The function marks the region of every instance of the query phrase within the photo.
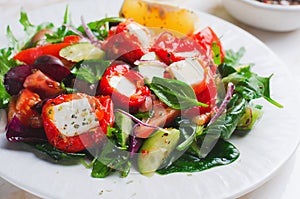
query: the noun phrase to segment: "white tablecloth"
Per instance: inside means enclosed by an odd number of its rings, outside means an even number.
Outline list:
[[[237,25],[256,36],[261,40],[269,47],[286,63],[286,67],[290,70],[298,85],[300,84],[299,76],[300,72],[300,66],[298,66],[300,62],[300,30],[284,33],[278,33],[263,31],[249,27],[240,23],[231,17],[224,9],[221,2],[217,0],[183,0],[179,2],[184,6],[196,10],[207,12],[224,19]],[[243,199],[256,199],[258,198],[283,199],[300,198],[300,190],[298,187],[300,176],[300,151],[298,150],[292,157],[275,175],[272,179],[257,189],[240,198]],[[13,18],[18,19],[21,6],[27,11],[37,9],[42,6],[49,5],[60,2],[72,2],[67,0],[56,0],[44,1],[24,0],[20,1],[16,0],[0,0],[0,34],[4,34],[6,27],[6,19]],[[18,188],[0,178],[0,199],[36,199],[39,198]]]

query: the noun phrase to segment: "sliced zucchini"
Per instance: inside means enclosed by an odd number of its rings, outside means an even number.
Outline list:
[[[60,50],[59,55],[64,58],[70,61],[74,62],[78,62],[84,60],[98,59],[102,59],[103,58],[105,54],[104,51],[90,43],[78,43],[71,45],[64,48]]]
[[[150,137],[145,141],[140,150],[137,161],[139,172],[144,175],[149,176],[153,175],[155,171],[159,168],[164,161],[170,154],[175,148],[178,143],[180,136],[180,131],[177,129],[170,128],[168,129],[162,129],[157,131]]]

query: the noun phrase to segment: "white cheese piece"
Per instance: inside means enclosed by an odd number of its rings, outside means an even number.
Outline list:
[[[62,134],[68,137],[79,135],[99,126],[99,123],[97,118],[95,114],[92,110],[92,108],[88,101],[88,99],[84,98],[82,99],[73,100],[71,101],[62,103],[53,107],[53,123]]]
[[[174,55],[178,57],[191,58],[198,57],[200,54],[198,50],[193,50],[195,51],[191,51],[179,52],[173,53],[176,54]]]
[[[146,54],[142,56],[140,60],[150,61],[153,60],[159,60],[159,59],[155,52],[148,52],[150,53],[146,53]]]
[[[203,68],[197,59],[189,58],[187,58],[187,59],[172,63],[167,69],[172,77],[173,78],[179,80],[186,83],[191,86],[194,85],[196,85],[200,83],[204,80],[204,70]]]
[[[118,92],[128,97],[133,96],[131,95],[135,94],[137,88],[135,84],[127,79],[126,77],[122,76],[113,76],[110,81],[110,85],[114,87]]]
[[[131,24],[127,25],[128,30],[131,35],[135,35],[138,39],[140,42],[142,46],[142,47],[146,49],[147,48],[150,46],[150,36],[149,38],[150,33],[146,30],[148,29],[143,28],[143,27],[136,23],[129,23]]]
[[[153,77],[159,77],[163,78],[164,76],[165,71],[165,67],[163,65],[159,64],[151,63],[147,63],[149,64],[143,64],[138,66],[138,68],[139,72],[143,75],[146,81],[151,82],[152,82]]]

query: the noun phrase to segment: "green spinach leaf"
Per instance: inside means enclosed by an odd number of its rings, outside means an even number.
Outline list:
[[[126,177],[129,173],[131,165],[130,161],[129,160],[129,154],[127,151],[119,149],[114,141],[109,139],[102,150],[101,154],[99,156],[93,165],[92,174],[90,174],[94,177],[99,178],[103,178],[107,176],[114,171],[119,171],[121,176],[122,177]]]
[[[46,154],[54,160],[57,161],[62,161],[67,160],[71,161],[78,160],[78,159],[86,157],[86,154],[82,153],[67,153],[60,150],[59,150],[48,143],[31,143],[33,144],[29,144],[41,152]]]
[[[231,105],[227,107],[227,111],[213,123],[205,129],[205,134],[213,133],[211,132],[220,134],[220,137],[224,139],[229,139],[236,128],[238,123],[243,115],[245,111],[245,109],[247,105],[247,101],[243,98],[241,98],[237,100],[238,96],[239,95],[235,95],[231,101],[234,102],[229,104]]]
[[[215,146],[205,158],[198,157],[198,155],[193,153],[186,152],[178,159],[170,165],[157,171],[158,174],[164,175],[177,172],[197,172],[201,171],[215,167],[225,165],[227,165],[235,161],[239,156],[239,152],[237,148],[232,144],[228,142],[221,139],[220,140],[219,139],[215,145]]]

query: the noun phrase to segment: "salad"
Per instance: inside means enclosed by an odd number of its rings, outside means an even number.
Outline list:
[[[37,26],[31,24],[26,13],[21,11],[20,21],[29,38],[24,42],[17,40],[8,26],[6,35],[13,45],[0,50],[0,107],[7,109],[7,128],[6,136],[8,141],[26,143],[34,148],[35,152],[47,155],[49,160],[59,164],[81,163],[92,170],[91,176],[102,179],[116,171],[125,178],[131,170],[136,170],[144,175],[150,176],[155,173],[166,174],[177,172],[195,172],[222,165],[230,164],[239,157],[239,150],[227,140],[234,134],[248,134],[262,114],[262,106],[255,103],[255,99],[263,98],[278,107],[283,107],[271,98],[269,85],[271,77],[262,77],[251,71],[252,64],[241,64],[240,60],[245,52],[243,47],[237,52],[224,49],[220,40],[211,27],[186,35],[181,35],[173,31],[146,27],[133,20],[119,17],[109,17],[96,21],[85,23],[83,17],[81,26],[75,26],[70,23],[69,11],[66,9],[62,26],[55,28],[52,23],[44,23]]]

